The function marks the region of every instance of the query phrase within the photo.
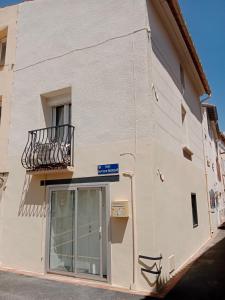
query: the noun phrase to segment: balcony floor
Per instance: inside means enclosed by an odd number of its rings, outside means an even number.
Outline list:
[[[69,166],[64,168],[47,169],[42,168],[44,169],[28,170],[25,172],[30,175],[41,175],[56,174],[73,173],[74,171],[74,167]]]

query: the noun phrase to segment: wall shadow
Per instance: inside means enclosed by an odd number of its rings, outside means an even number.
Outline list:
[[[187,105],[192,113],[196,118],[199,122],[202,122],[202,116],[200,106],[200,101],[199,104],[199,110],[196,110],[196,105],[194,102],[198,100],[189,95],[186,88],[184,91],[184,93],[183,93],[181,88],[180,83],[175,75],[171,70],[171,69],[168,65],[168,63],[166,63],[160,54],[153,40],[152,43],[152,49],[159,62],[160,62],[165,69],[169,75],[180,92],[181,93],[181,97],[183,97]]]
[[[167,278],[165,279],[163,274],[161,273],[162,267],[162,255],[160,255],[160,258],[151,258],[143,257],[139,256],[138,262],[141,267],[141,274],[147,283],[152,289],[152,293],[153,293],[157,294],[165,284],[168,280]],[[148,297],[145,299],[154,299],[154,297]]]
[[[46,193],[46,187],[41,187],[40,184],[40,178],[37,178],[34,176],[26,174],[24,180],[24,182],[18,212],[18,216],[23,217],[46,217],[47,212]]]
[[[152,47],[151,51],[152,50],[157,59],[169,75],[175,85],[180,92],[181,94],[181,98],[183,97],[190,110],[200,123],[201,121],[202,123],[202,115],[201,111],[200,98],[199,101],[199,109],[196,109],[196,100],[188,91],[187,84],[184,90],[184,92],[181,84],[179,70],[177,75],[175,71],[174,71],[166,52],[164,52],[165,46],[163,47],[163,43],[161,43],[159,34],[157,34],[157,24],[155,24],[152,9],[150,6],[149,1],[147,1],[148,11],[148,17],[150,25],[151,31],[151,43],[150,47]],[[191,85],[193,85],[192,78],[191,79],[188,73],[188,81],[189,81]],[[161,21],[161,17],[158,14],[157,10],[155,8],[154,11]],[[175,52],[178,53],[174,46],[171,42],[171,45]],[[176,68],[178,71],[180,68],[179,64]],[[167,32],[168,31],[164,28],[165,32]],[[187,72],[185,72],[186,76],[187,79]],[[179,62],[182,64],[182,61]]]
[[[122,243],[123,241],[124,236],[126,229],[128,221],[128,218],[112,218],[110,219],[111,227],[110,225],[111,231],[111,243],[115,244],[118,243]]]
[[[164,284],[164,287],[162,291],[162,294],[169,290],[172,285],[173,287],[173,281],[177,283],[173,289],[169,291],[163,299],[168,300],[198,300],[202,299],[207,300],[220,300],[225,299],[225,274],[224,270],[225,256],[225,237],[224,237],[201,255],[201,256],[191,263],[190,267],[186,273],[179,279],[179,274],[175,275],[173,279]],[[155,297],[145,296],[147,297],[140,297],[140,299],[159,299]],[[178,276],[178,279],[175,278]]]

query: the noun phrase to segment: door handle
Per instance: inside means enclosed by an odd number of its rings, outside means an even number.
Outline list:
[[[102,237],[102,227],[100,225],[99,230],[99,239],[103,238]]]

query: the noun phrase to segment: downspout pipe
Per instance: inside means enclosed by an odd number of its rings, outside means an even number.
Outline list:
[[[136,290],[136,280],[137,260],[138,257],[137,252],[137,241],[136,222],[136,193],[135,189],[136,185],[135,178],[135,169],[134,167],[134,171],[126,171],[122,172],[122,176],[130,178],[131,186],[131,207],[132,235],[132,282],[130,288],[134,290]],[[128,153],[124,153],[120,154],[120,156],[124,156],[128,155],[132,157],[134,159],[134,163],[136,161],[136,157],[133,153],[127,152]]]
[[[202,120],[202,138],[203,148],[204,166],[205,175],[206,193],[207,205],[208,211],[209,225],[209,229],[210,237],[211,237],[213,232],[212,225],[212,221],[210,209],[210,205],[209,190],[208,174],[207,171],[206,154],[206,148],[204,136],[204,132],[203,117]],[[202,102],[200,99],[200,102],[201,104],[207,100],[212,96],[210,94],[209,96],[202,100]],[[204,107],[201,107],[201,112],[203,108]],[[203,113],[202,114],[203,116]]]

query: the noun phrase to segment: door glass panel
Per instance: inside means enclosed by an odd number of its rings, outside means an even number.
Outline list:
[[[102,208],[102,235],[101,233],[102,237],[102,274],[104,278],[107,278],[107,238],[106,240],[107,235],[106,214],[106,203],[105,199],[106,199],[105,189],[102,189],[101,194],[102,192],[102,199],[101,203],[102,207],[101,210]]]
[[[78,189],[77,210],[77,254],[76,269],[77,273],[83,273],[96,275],[100,275],[100,245],[101,243],[99,230],[100,228],[100,189]]]
[[[64,124],[64,107],[63,105],[61,106],[57,106],[56,109],[56,126],[59,126]]]
[[[57,140],[63,141],[64,133],[64,127],[60,127],[63,125],[64,125],[64,106],[62,105],[63,106],[59,106],[55,107],[55,126],[57,127],[56,130],[56,136]]]
[[[53,191],[51,194],[51,207],[50,230],[50,258],[49,256],[50,268],[52,270],[57,271],[74,272],[74,232],[75,210],[75,195],[74,191],[60,190],[62,191]]]
[[[95,275],[107,278],[107,265],[106,214],[105,192],[100,188],[79,188],[72,191],[65,190],[51,191],[50,233],[49,258],[49,270],[56,272],[64,272],[83,275]]]

